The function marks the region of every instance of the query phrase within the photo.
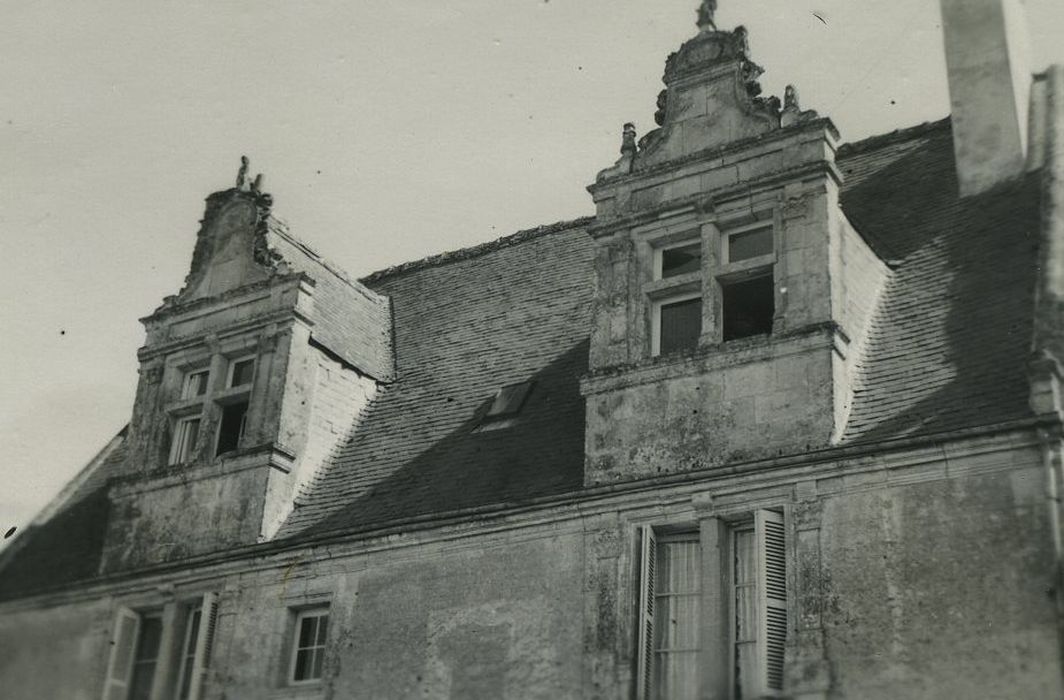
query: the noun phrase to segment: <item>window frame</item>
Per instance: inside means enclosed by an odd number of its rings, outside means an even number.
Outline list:
[[[141,599],[140,605],[119,605],[115,611],[111,633],[111,649],[103,685],[103,697],[109,700],[129,700],[136,668],[136,656],[142,640],[144,621],[148,619],[159,619],[159,640],[151,676],[149,696],[176,700],[181,697],[181,689],[191,632],[190,625],[192,614],[199,610],[200,622],[196,631],[188,693],[183,700],[199,700],[203,695],[206,672],[209,668],[218,618],[219,599],[216,593],[210,592],[163,603]]]
[[[203,411],[194,414],[173,416],[172,423],[171,444],[167,462],[168,466],[175,466],[189,463],[195,460],[197,456],[197,449],[202,438],[203,426]],[[187,425],[197,421],[196,435],[189,445],[187,439]]]
[[[332,626],[329,621],[332,612],[330,604],[313,604],[290,609],[292,624],[289,642],[287,671],[285,677],[285,685],[291,687],[302,687],[319,685],[323,682],[325,675],[325,658],[329,645],[329,636]],[[298,654],[301,649],[317,649],[322,656],[321,675],[315,678],[296,680],[295,676]],[[326,618],[326,633],[324,642],[321,646],[315,645],[307,647],[300,647],[299,642],[303,621],[311,617]]]
[[[660,297],[655,295],[650,298],[651,314],[651,353],[653,357],[661,357],[661,310],[663,306],[695,299],[702,299],[704,318],[704,307],[705,301],[703,293],[699,291],[687,291]]]
[[[700,315],[699,339],[703,336],[705,329],[705,292],[703,280],[707,262],[707,244],[700,225],[692,223],[686,226],[680,231],[652,237],[647,240],[651,252],[650,281],[644,285],[644,297],[649,305],[650,357],[661,357],[661,307],[698,298],[702,300],[702,311]],[[663,278],[663,258],[666,251],[688,247],[696,244],[700,246],[700,263],[698,270]],[[700,344],[700,340],[691,350],[696,349]]]
[[[212,459],[217,459],[241,449],[247,430],[247,424],[251,406],[249,393],[242,393],[235,397],[231,397],[227,400],[215,402],[220,411],[217,422],[213,444]],[[234,446],[230,449],[220,452],[226,409],[238,405],[244,405],[245,409],[240,421]]]
[[[253,386],[258,365],[256,354],[248,354],[229,358],[227,358],[227,363],[225,387],[225,391],[234,391],[246,387],[248,391]],[[249,361],[252,363],[252,372],[251,377],[247,383],[239,385],[233,385],[233,381],[236,368],[239,364]]]
[[[655,282],[659,282],[684,278],[699,271],[704,268],[706,247],[699,227],[688,232],[688,237],[669,239],[665,242],[653,246],[653,273],[652,278]],[[692,246],[696,244],[700,246],[699,270],[694,272],[664,277],[664,253],[667,251]]]
[[[190,369],[184,373],[180,395],[181,401],[190,401],[200,398],[209,394],[211,389],[210,385],[211,371],[209,366],[204,368],[196,368]],[[193,377],[206,376],[203,385],[203,391],[200,393],[190,393]]]
[[[773,314],[769,336],[774,332],[775,321],[779,312],[778,285],[776,274],[778,264],[780,244],[779,228],[773,215],[768,215],[750,223],[729,226],[725,221],[717,225],[717,241],[718,261],[711,271],[712,278],[715,282],[715,315],[718,320],[716,331],[716,342],[728,343],[766,334],[760,333],[725,339],[726,333],[724,313],[724,298],[725,288],[735,283],[747,281],[762,277],[767,277],[772,280],[773,298]],[[766,228],[771,232],[772,252],[734,262],[729,259],[730,237]]]
[[[656,557],[661,543],[696,538],[700,546],[699,576],[702,595],[697,623],[702,635],[696,665],[699,669],[699,697],[708,694],[723,698],[738,697],[737,654],[737,632],[738,598],[735,583],[737,565],[735,539],[740,531],[755,531],[754,554],[756,605],[755,667],[757,675],[742,697],[761,698],[783,697],[784,648],[794,625],[794,592],[790,579],[795,557],[787,507],[759,509],[700,519],[697,525],[646,523],[636,526],[636,574],[634,578],[638,593],[635,597],[637,616],[634,667],[635,696],[637,700],[660,700],[655,685],[660,661],[656,644],[657,603],[654,589],[666,567],[655,560],[651,566],[647,556]],[[773,634],[769,633],[770,610],[783,608],[781,638],[778,611]],[[766,600],[766,592],[775,585],[783,587],[784,599]],[[654,596],[651,623],[648,628],[646,600]],[[777,536],[770,542],[769,523],[774,523]],[[769,547],[776,547],[781,554],[768,554]],[[775,677],[769,668],[775,662]]]

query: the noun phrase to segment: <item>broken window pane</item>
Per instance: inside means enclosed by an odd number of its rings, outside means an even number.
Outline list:
[[[696,272],[700,269],[702,255],[700,241],[691,244],[678,247],[668,248],[661,251],[661,278],[663,279],[685,274]]]
[[[519,412],[532,386],[532,382],[523,382],[506,386],[500,389],[486,415],[487,418],[493,418],[513,415]]]
[[[660,340],[659,344],[660,354],[666,354],[679,350],[689,349],[697,347],[701,331],[702,299],[697,297],[687,300],[662,304],[660,308]]]
[[[769,227],[728,235],[728,261],[733,263],[773,253],[773,229]]]
[[[736,282],[722,283],[723,333],[723,340],[727,341],[754,335],[771,333],[774,311],[774,280],[771,272],[755,278]]]
[[[248,401],[223,406],[222,420],[220,425],[216,453],[218,455],[237,449],[245,430],[248,407]]]

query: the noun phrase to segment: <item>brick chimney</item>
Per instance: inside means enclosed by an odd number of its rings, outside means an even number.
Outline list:
[[[1026,167],[1028,114],[1032,78],[1029,66],[1027,29],[1022,0],[940,0],[951,105],[954,146],[961,196],[978,194],[1021,175]]]

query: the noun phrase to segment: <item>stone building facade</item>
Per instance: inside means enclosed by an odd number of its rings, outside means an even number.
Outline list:
[[[656,128],[641,136],[625,124],[620,158],[589,186],[597,213],[351,280],[290,233],[244,162],[235,187],[210,195],[184,287],[148,317],[132,419],[2,556],[0,567],[0,685],[6,698],[138,699],[337,698],[1055,698],[1063,696],[1060,598],[1061,364],[1064,353],[1064,68],[1033,77],[1018,61],[1018,0],[942,0],[953,118],[843,145],[830,119],[803,108],[793,87],[780,99],[762,96],[743,28],[719,30],[711,1],[699,9],[697,34],[667,59]]]

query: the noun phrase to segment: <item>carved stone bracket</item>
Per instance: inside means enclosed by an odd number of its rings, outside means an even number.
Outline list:
[[[153,385],[161,382],[163,375],[164,369],[163,365],[160,363],[143,367],[141,371],[146,382]]]

